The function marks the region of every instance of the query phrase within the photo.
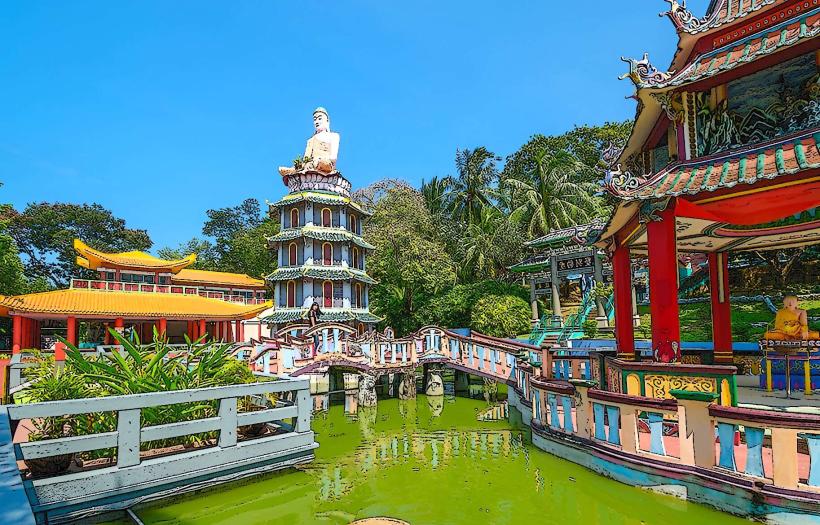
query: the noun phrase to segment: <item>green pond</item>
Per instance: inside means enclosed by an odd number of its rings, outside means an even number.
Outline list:
[[[477,413],[489,406],[483,401],[459,397],[435,398],[420,395],[414,401],[384,400],[374,409],[359,409],[357,415],[346,413],[344,405],[334,405],[314,416],[313,426],[319,446],[315,461],[304,468],[277,473],[220,489],[153,504],[136,512],[146,525],[249,525],[275,523],[298,524],[347,524],[360,518],[386,516],[401,519],[413,524],[599,524],[672,525],[749,523],[708,508],[615,482],[532,447],[527,429],[508,421],[478,422]]]

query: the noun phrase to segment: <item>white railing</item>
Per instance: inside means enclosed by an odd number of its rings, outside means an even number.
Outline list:
[[[186,295],[194,295],[227,301],[252,305],[265,303],[266,299],[252,298],[237,294],[231,294],[220,291],[208,290],[201,287],[169,284],[132,283],[100,280],[80,279],[72,278],[71,283],[71,288],[75,289],[108,291],[154,293],[160,293]]]
[[[104,449],[115,449],[116,460],[109,466],[88,471],[49,475],[28,481],[34,513],[47,514],[47,518],[61,517],[92,509],[126,508],[137,498],[143,499],[153,492],[160,496],[173,483],[177,492],[195,488],[204,477],[221,479],[239,470],[248,474],[287,466],[312,459],[312,450],[317,447],[310,426],[311,406],[308,380],[287,379],[259,383],[186,390],[3,406],[11,422],[88,414],[114,413],[117,422],[114,430],[100,433],[27,442],[16,435],[14,445],[17,460],[26,461]],[[141,414],[144,409],[174,404],[217,402],[217,416],[150,426],[141,426]],[[140,449],[143,443],[200,434],[217,431],[218,435],[213,446],[195,449],[170,449],[160,456],[143,456]],[[240,398],[263,396],[276,393],[279,400],[270,408],[249,412],[239,412],[237,403]],[[274,431],[238,440],[240,427],[263,424]]]

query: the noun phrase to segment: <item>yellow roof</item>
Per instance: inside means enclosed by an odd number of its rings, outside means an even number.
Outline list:
[[[75,238],[74,247],[79,255],[76,261],[79,266],[93,270],[103,267],[123,267],[150,270],[163,270],[175,273],[196,261],[196,254],[192,254],[182,259],[176,260],[164,260],[144,252],[136,251],[117,253],[107,253],[93,249],[80,240]]]
[[[271,302],[257,305],[248,305],[201,297],[197,295],[127,292],[114,292],[91,290],[65,289],[17,296],[0,296],[0,315],[6,316],[10,313],[87,317],[139,319],[158,319],[163,318],[179,320],[220,319],[249,319],[273,305]]]
[[[203,284],[214,284],[230,286],[264,287],[265,283],[264,280],[253,278],[245,274],[189,269],[186,268],[181,270],[172,277],[172,281],[176,283],[181,282],[185,282]]]

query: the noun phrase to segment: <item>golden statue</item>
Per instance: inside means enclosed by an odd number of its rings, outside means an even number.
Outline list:
[[[784,307],[777,312],[774,323],[774,329],[767,331],[764,335],[764,339],[775,340],[795,340],[820,339],[820,332],[813,330],[809,330],[807,314],[806,310],[798,308],[798,298],[795,296],[786,296],[783,300]]]

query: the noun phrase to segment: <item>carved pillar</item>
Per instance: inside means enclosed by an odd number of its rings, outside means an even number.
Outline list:
[[[410,372],[397,374],[400,376],[398,388],[398,398],[402,400],[412,399],[416,397],[416,383],[415,370]]]
[[[442,374],[442,368],[437,365],[429,365],[426,367],[425,382],[425,394],[428,396],[440,396],[444,395],[444,388]]]
[[[563,326],[563,318],[561,310],[560,297],[560,290],[558,277],[557,258],[554,254],[551,258],[551,298],[553,318],[553,326]]]
[[[630,255],[629,246],[622,245],[615,248],[612,255],[615,302],[615,328],[617,348],[617,357],[620,359],[633,360],[635,356],[634,334],[632,323],[632,281]]]
[[[604,299],[600,297],[596,297],[596,304],[597,312],[596,321],[599,328],[609,327],[608,319],[605,310]],[[597,250],[593,250],[593,275],[596,285],[599,283],[603,283],[603,276],[602,261],[600,256],[597,252]]]
[[[377,377],[371,374],[365,373],[360,375],[358,389],[358,402],[359,406],[368,407],[373,407],[377,405],[376,385]]]
[[[533,277],[530,281],[530,296],[532,316],[532,323],[533,325],[537,324],[539,320],[539,316],[537,300],[535,279]]]
[[[647,218],[647,230],[649,261],[650,307],[652,319],[652,348],[660,353],[676,352],[680,344],[680,333],[678,295],[678,269],[676,240],[675,199],[670,199],[663,210],[652,212]]]
[[[728,282],[728,257],[726,252],[708,253],[711,306],[711,312],[713,327],[713,341],[714,363],[719,364],[729,364],[733,362],[730,301]]]

